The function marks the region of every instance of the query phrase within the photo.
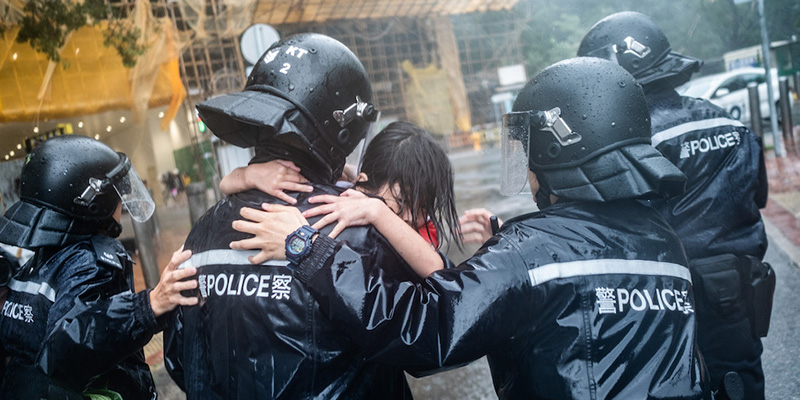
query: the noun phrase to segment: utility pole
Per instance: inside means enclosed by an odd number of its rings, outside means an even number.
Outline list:
[[[757,0],[762,41],[762,46],[763,62],[766,74],[765,74],[770,115],[771,126],[774,143],[775,155],[782,158],[785,154],[782,141],[782,137],[778,128],[774,91],[771,72],[771,63],[770,44],[767,31],[764,9],[764,0]]]

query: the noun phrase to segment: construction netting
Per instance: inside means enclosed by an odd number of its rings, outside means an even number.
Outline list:
[[[132,0],[112,0],[109,5],[125,11],[125,22],[139,28],[146,51],[131,69],[125,68],[115,50],[103,45],[104,24],[86,27],[73,32],[61,50],[62,63],[53,63],[25,43],[15,43],[17,28],[7,29],[0,42],[0,122],[28,122],[96,113],[116,109],[130,109],[140,117],[147,108],[170,105],[161,127],[166,128],[188,91],[190,104],[216,95],[241,90],[246,74],[240,51],[239,35],[254,22],[276,25],[282,35],[311,30],[329,34],[347,44],[364,63],[371,77],[379,105],[387,114],[414,120],[435,133],[446,135],[455,131],[469,132],[475,119],[482,124],[492,112],[480,108],[476,119],[476,105],[487,103],[496,68],[519,58],[500,50],[509,46],[490,45],[490,51],[477,51],[476,45],[486,42],[483,21],[463,19],[468,28],[454,26],[452,16],[494,10],[510,10],[519,0]],[[25,0],[0,0],[0,23],[20,19]],[[417,93],[408,93],[406,86],[414,86],[425,79],[426,65],[436,65],[440,72]],[[418,110],[429,110],[432,103],[448,107],[438,117],[422,116]],[[505,32],[498,32],[500,43],[516,43],[505,39]],[[403,60],[410,60],[415,68],[401,68]]]
[[[208,13],[208,0],[179,0],[175,2],[183,19],[189,26],[192,33],[192,40],[204,40],[214,37],[230,38],[238,36],[251,25],[255,12],[257,0],[216,0],[217,7],[212,7],[212,13]]]
[[[424,68],[415,68],[411,62],[407,60],[402,63],[402,68],[409,78],[408,83],[405,87],[404,98],[408,118],[430,132],[441,135],[453,132],[455,127],[453,115],[453,110],[450,99],[445,72],[441,69],[432,64]]]

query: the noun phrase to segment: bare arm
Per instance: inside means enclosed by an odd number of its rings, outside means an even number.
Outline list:
[[[251,189],[258,189],[290,204],[296,204],[296,200],[284,192],[291,191],[309,192],[313,190],[311,186],[304,184],[309,182],[301,175],[299,167],[290,161],[274,160],[264,163],[257,163],[234,169],[231,173],[224,177],[220,183],[220,190],[227,195]]]
[[[261,249],[260,253],[250,260],[254,263],[260,263],[269,259],[285,259],[285,237],[301,226],[308,223],[305,217],[326,215],[312,226],[317,230],[333,222],[337,222],[329,236],[334,239],[345,227],[372,224],[390,243],[402,258],[422,277],[428,277],[432,272],[443,269],[443,261],[435,249],[380,200],[350,193],[346,196],[321,195],[308,200],[313,203],[325,203],[302,214],[295,208],[263,204],[264,211],[242,207],[241,216],[249,221],[234,221],[233,228],[241,232],[253,234],[253,238],[232,242],[230,246],[235,249]]]
[[[329,236],[334,239],[345,227],[371,224],[384,236],[403,259],[423,278],[438,270],[443,269],[443,262],[438,253],[427,241],[396,214],[381,200],[363,196],[354,196],[351,192],[357,192],[350,190],[339,196],[325,195],[312,197],[308,202],[325,204],[308,210],[302,214],[307,217],[326,215],[312,227],[319,229],[333,222],[338,222]]]

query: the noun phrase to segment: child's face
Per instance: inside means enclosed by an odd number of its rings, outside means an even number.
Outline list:
[[[411,211],[410,207],[403,207],[402,201],[395,196],[395,194],[400,192],[399,187],[396,183],[394,186],[394,190],[391,190],[389,186],[385,184],[375,195],[382,197],[390,208],[408,224],[413,228],[418,229],[425,225],[427,218],[421,211],[417,217],[417,226],[413,225],[412,211]],[[400,212],[401,208],[403,212]]]

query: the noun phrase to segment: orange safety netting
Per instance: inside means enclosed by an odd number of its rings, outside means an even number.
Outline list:
[[[181,80],[178,61],[179,54],[171,23],[168,19],[153,19],[146,1],[140,0],[132,22],[143,31],[142,40],[147,46],[146,53],[138,58],[136,66],[130,69],[124,67],[115,49],[103,46],[103,31],[106,26],[104,21],[100,26],[87,26],[71,33],[61,51],[62,63],[52,63],[44,54],[36,52],[29,44],[15,42],[18,27],[10,28],[0,39],[0,123],[67,117],[91,114],[118,109],[131,109],[139,119],[149,107],[169,106],[161,125],[163,130],[175,114],[186,94]]]

